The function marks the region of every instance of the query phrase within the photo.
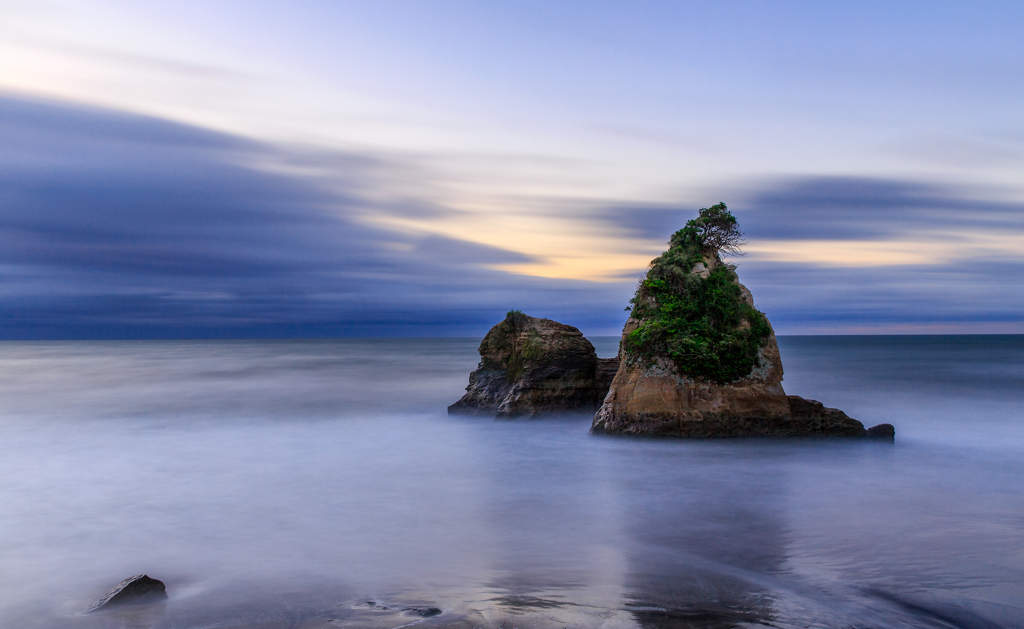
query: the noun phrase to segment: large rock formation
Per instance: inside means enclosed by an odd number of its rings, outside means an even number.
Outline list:
[[[839,410],[824,407],[820,402],[787,395],[782,386],[783,368],[774,332],[766,317],[755,309],[751,293],[738,280],[734,266],[722,264],[718,247],[707,244],[714,241],[715,220],[738,233],[733,216],[722,205],[700,211],[702,216],[672,236],[669,250],[652,262],[646,278],[639,285],[620,345],[620,367],[593,424],[594,433],[673,436],[703,438],[757,436],[869,436],[863,425]],[[888,431],[872,429],[877,436],[890,435]]]
[[[600,405],[617,370],[618,359],[599,359],[593,346],[576,328],[547,319],[531,317],[513,310],[485,336],[479,347],[481,361],[477,369],[470,376],[466,394],[447,409],[450,414],[488,414],[500,417],[532,416],[548,412],[593,411]]]

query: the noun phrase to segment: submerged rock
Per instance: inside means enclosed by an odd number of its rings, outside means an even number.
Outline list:
[[[576,328],[547,319],[531,317],[513,310],[488,332],[479,346],[481,360],[477,369],[471,373],[465,395],[447,409],[450,414],[489,414],[501,417],[535,416],[542,413],[572,411],[593,411],[599,406],[617,369],[618,359],[599,359],[593,346]]]
[[[895,428],[890,424],[880,424],[867,429],[867,436],[873,439],[894,441],[895,435]]]
[[[145,575],[136,575],[123,580],[103,597],[87,609],[85,613],[95,612],[99,610],[124,604],[147,603],[168,598],[167,597],[165,584],[159,580],[153,579]]]
[[[435,607],[428,607],[418,606],[416,607],[406,607],[401,610],[405,612],[409,612],[424,618],[433,617],[442,614],[442,609]]]
[[[782,386],[783,368],[774,331],[764,314],[756,310],[751,292],[739,282],[734,265],[724,264],[714,243],[740,242],[735,219],[722,204],[701,210],[701,216],[673,235],[668,251],[653,261],[632,302],[631,315],[624,327],[619,356],[622,361],[591,429],[596,433],[690,437],[694,438],[804,436],[867,437],[863,424],[837,409],[828,408],[819,402],[787,395]]]

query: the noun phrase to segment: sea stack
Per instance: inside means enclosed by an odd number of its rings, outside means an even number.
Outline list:
[[[705,209],[671,237],[668,250],[652,262],[632,301],[631,314],[624,327],[619,353],[620,365],[591,429],[596,433],[667,436],[697,438],[810,436],[868,437],[864,425],[837,409],[785,393],[782,385],[783,368],[774,332],[766,316],[755,308],[751,292],[739,282],[734,265],[722,263],[721,254],[737,252],[742,236],[735,218],[723,203]]]
[[[599,407],[617,370],[618,358],[599,359],[593,346],[577,328],[547,319],[532,317],[518,311],[510,311],[505,318],[489,331],[479,346],[480,362],[477,369],[471,373],[465,395],[448,409],[449,414],[484,414],[505,418],[534,416],[545,413],[594,411]]]

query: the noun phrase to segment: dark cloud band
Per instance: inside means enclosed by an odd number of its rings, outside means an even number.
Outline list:
[[[643,269],[615,283],[600,283],[528,277],[492,270],[492,266],[530,263],[532,258],[517,252],[449,238],[396,232],[377,227],[367,217],[426,218],[451,217],[458,213],[428,199],[381,200],[406,174],[402,165],[379,155],[291,153],[240,138],[138,116],[10,97],[0,101],[0,338],[63,338],[479,335],[512,307],[574,324],[588,333],[617,334],[625,317],[623,310]],[[1024,328],[1023,262],[975,254],[942,264],[890,267],[832,268],[740,258],[740,274],[780,332],[864,326],[997,323]],[[975,198],[964,189],[912,181],[810,176],[743,188],[732,200],[725,190],[700,205],[726,200],[752,240],[909,240],[922,230],[1024,233],[1024,206]],[[699,208],[625,202],[596,209],[578,220],[602,226],[611,236],[651,241],[653,252]],[[288,175],[253,164],[282,163],[312,175]]]
[[[361,194],[372,181],[382,186],[380,161],[369,155],[301,156],[331,170],[330,187],[322,179],[273,174],[249,164],[288,158],[269,146],[149,118],[4,97],[0,103],[0,262],[4,270],[3,337],[13,338],[52,337],[374,335],[478,333],[513,306],[546,313],[589,305],[588,322],[617,326],[624,294],[615,287],[521,277],[489,270],[488,265],[530,262],[523,254],[444,237],[401,234],[367,226],[363,218],[371,214],[436,215],[439,210],[428,203],[401,202],[388,207]]]

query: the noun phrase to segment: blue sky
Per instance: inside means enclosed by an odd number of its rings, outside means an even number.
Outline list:
[[[1017,3],[384,2],[102,2],[0,3],[0,308],[5,338],[480,335],[510,307],[577,325],[587,334],[618,334],[634,284],[671,234],[700,208],[723,200],[735,211],[750,241],[738,270],[779,333],[1024,332],[1024,42],[1024,5]]]

